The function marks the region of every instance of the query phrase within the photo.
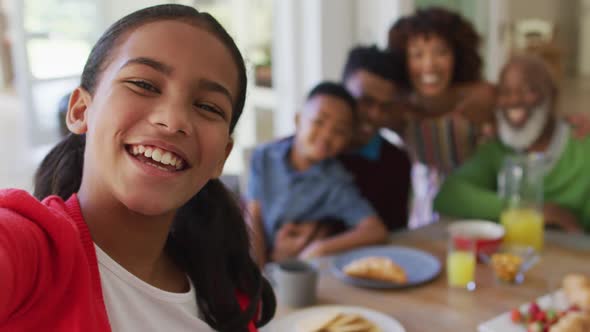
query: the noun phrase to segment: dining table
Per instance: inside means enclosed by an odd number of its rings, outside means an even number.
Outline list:
[[[540,254],[540,259],[526,274],[524,281],[519,284],[506,283],[497,280],[490,265],[479,263],[476,268],[476,289],[472,290],[448,287],[445,266],[448,239],[447,226],[454,221],[448,218],[417,229],[407,230],[393,233],[387,245],[407,247],[424,251],[439,259],[442,267],[441,272],[433,281],[413,287],[390,289],[372,289],[356,287],[342,281],[333,274],[330,267],[333,257],[323,257],[317,260],[319,273],[317,289],[317,305],[359,306],[389,315],[401,323],[407,332],[434,331],[477,331],[480,324],[514,308],[530,302],[543,295],[558,290],[565,275],[574,272],[590,275],[590,236],[582,234],[569,234],[553,230],[546,230],[544,247]],[[279,319],[299,309],[289,307],[279,302],[274,320]]]

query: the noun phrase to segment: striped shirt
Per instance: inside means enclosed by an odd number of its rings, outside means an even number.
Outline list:
[[[479,133],[476,127],[471,122],[461,115],[447,113],[439,116],[416,118],[410,119],[406,130],[405,138],[410,153],[414,160],[424,164],[431,168],[438,170],[441,174],[446,175],[450,173],[473,155],[478,144]]]

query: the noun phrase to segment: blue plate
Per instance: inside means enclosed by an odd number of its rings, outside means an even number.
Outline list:
[[[426,252],[410,248],[398,246],[377,246],[359,249],[347,252],[333,258],[331,264],[331,272],[338,278],[345,282],[358,287],[381,289],[392,289],[416,286],[431,281],[440,274],[441,268],[441,264],[437,258]],[[343,268],[352,261],[369,256],[383,256],[391,259],[405,270],[408,278],[408,282],[404,284],[399,284],[383,281],[351,277],[347,275],[343,272]]]

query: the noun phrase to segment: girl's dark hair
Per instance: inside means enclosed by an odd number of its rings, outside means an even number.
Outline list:
[[[166,251],[189,276],[195,287],[197,304],[204,320],[214,329],[228,332],[247,331],[249,322],[255,321],[257,326],[265,325],[274,315],[276,304],[272,289],[249,254],[249,238],[241,210],[235,199],[218,179],[211,179],[200,191],[178,210],[166,244]],[[107,66],[114,49],[121,43],[124,35],[147,23],[165,20],[183,21],[206,30],[216,36],[229,50],[237,67],[239,84],[239,94],[234,104],[230,126],[232,133],[241,114],[245,101],[247,80],[244,62],[240,52],[233,40],[219,23],[207,13],[201,13],[191,7],[180,5],[168,4],[151,7],[137,11],[117,21],[103,34],[92,50],[83,71],[80,86],[90,93],[94,93],[102,72]],[[53,194],[67,199],[80,188],[82,177],[85,136],[70,134],[50,151],[41,164],[35,175],[35,196],[40,199]],[[237,297],[237,292],[247,296],[251,302],[245,310],[241,310]]]
[[[390,28],[389,35],[388,48],[393,52],[404,54],[403,61],[403,67],[407,68],[407,47],[409,39],[418,36],[437,36],[441,38],[449,45],[454,57],[454,66],[452,78],[452,83],[460,83],[478,81],[482,78],[482,60],[479,54],[480,38],[472,24],[460,15],[443,8],[435,7],[430,7],[418,10],[415,14],[401,18]],[[406,68],[404,72],[406,76],[404,81],[407,86],[411,85]]]
[[[343,85],[333,82],[325,81],[316,85],[308,94],[307,99],[308,101],[317,96],[323,95],[326,96],[331,96],[342,100],[346,102],[352,111],[354,117],[356,117],[356,110],[357,104],[354,98]]]

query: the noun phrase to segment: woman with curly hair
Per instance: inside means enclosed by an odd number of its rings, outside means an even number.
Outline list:
[[[484,126],[493,120],[493,108],[495,100],[494,86],[482,80],[482,60],[478,52],[480,38],[471,23],[459,15],[442,8],[433,7],[419,10],[414,14],[398,20],[390,30],[388,47],[395,54],[400,54],[404,79],[401,83],[409,92],[407,100],[409,104],[407,120],[403,133],[415,160],[421,162],[443,174],[447,174],[471,156]]]
[[[403,76],[396,83],[406,89],[407,94],[402,96],[399,111],[404,110],[404,120],[400,125],[399,112],[392,114],[390,123],[383,126],[397,130],[405,139],[409,152],[415,161],[426,165],[427,169],[421,168],[416,169],[413,184],[415,190],[413,219],[410,223],[416,225],[433,219],[429,206],[442,180],[465,161],[471,157],[482,137],[493,135],[494,111],[496,100],[495,86],[482,79],[482,59],[478,52],[481,39],[470,22],[460,15],[442,8],[428,7],[398,20],[389,31],[388,48],[392,57],[391,61]],[[575,114],[566,116],[566,121],[573,125],[577,136],[584,137],[590,133],[590,120],[586,115]],[[419,210],[423,217],[416,217]]]

